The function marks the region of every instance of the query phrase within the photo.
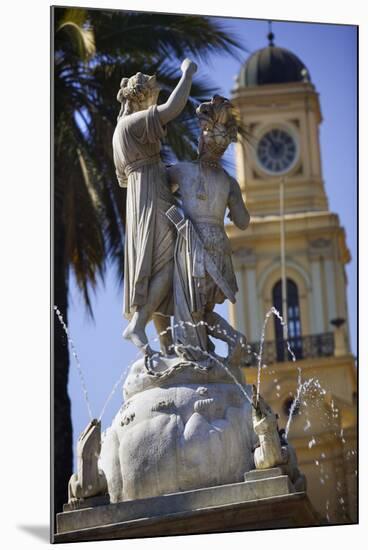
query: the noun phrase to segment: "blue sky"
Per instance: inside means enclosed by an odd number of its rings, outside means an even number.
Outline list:
[[[357,67],[356,28],[351,26],[299,23],[273,22],[275,44],[293,51],[306,64],[320,97],[323,120],[320,130],[323,174],[330,210],[338,214],[347,234],[347,242],[353,259],[347,268],[348,283],[348,298],[352,349],[356,354],[357,268],[357,164],[356,160],[357,142],[357,121],[356,116],[357,90],[356,73]],[[93,303],[95,322],[89,320],[82,299],[78,293],[72,277],[69,316],[69,328],[84,371],[93,414],[98,417],[113,386],[138,355],[133,345],[124,341],[120,336],[127,323],[122,316],[122,289],[118,289],[114,273],[108,271],[104,287],[99,287]],[[268,23],[262,20],[218,18],[228,30],[235,33],[249,52],[243,56],[245,61],[249,54],[267,44]],[[199,74],[208,76],[213,84],[218,85],[223,95],[230,97],[235,75],[240,71],[241,62],[227,56],[217,55],[211,57],[206,64],[200,61]],[[88,421],[88,415],[75,365],[71,356],[69,392],[71,398],[74,433],[74,443]],[[121,403],[121,385],[115,393],[106,409],[102,422],[103,428],[107,428]],[[221,311],[226,313],[226,307],[222,306]]]

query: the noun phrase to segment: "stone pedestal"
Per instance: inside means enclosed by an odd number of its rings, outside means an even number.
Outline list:
[[[296,493],[287,475],[277,468],[254,472],[247,472],[245,482],[200,489],[143,499],[125,501],[113,504],[64,512],[57,515],[57,532],[54,542],[71,542],[110,539],[139,538],[156,536],[235,531],[283,527],[319,525],[320,522],[305,493]]]

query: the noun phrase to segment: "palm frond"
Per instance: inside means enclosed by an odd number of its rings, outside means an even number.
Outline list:
[[[88,61],[96,52],[94,31],[90,26],[88,20],[88,12],[84,9],[72,8],[67,10],[56,20],[55,33],[55,51],[59,52],[63,50],[70,51],[78,58],[84,61]]]
[[[238,37],[227,31],[223,27],[216,19],[194,15],[179,15],[113,11],[107,12],[89,11],[89,17],[96,30],[96,43],[98,51],[115,57],[133,54],[138,51],[160,57],[182,59],[189,55],[194,55],[200,59],[205,60],[212,53],[220,51],[230,55],[239,57],[245,50]]]

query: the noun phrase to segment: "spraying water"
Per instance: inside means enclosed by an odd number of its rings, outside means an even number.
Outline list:
[[[113,386],[112,390],[106,400],[102,408],[101,412],[99,416],[99,420],[100,422],[102,418],[109,403],[118,387],[123,384],[124,379],[131,366],[133,365],[136,360],[136,359],[129,365],[128,365],[127,369],[124,370],[119,378]]]
[[[313,388],[315,388],[320,394],[325,395],[327,391],[323,389],[320,384],[319,381],[312,377],[304,382],[299,384],[296,395],[294,399],[290,408],[287,424],[285,430],[286,437],[289,432],[292,419],[297,406],[301,403],[301,399],[302,395]],[[308,421],[309,424],[307,428],[308,430],[310,427],[310,422]]]
[[[60,311],[55,304],[54,309],[60,323],[67,337],[68,342],[77,367],[77,371],[79,375],[83,393],[90,420],[94,418],[92,414],[89,398],[84,376],[77,352],[72,339],[70,336],[68,328],[65,323],[62,315]]]
[[[54,308],[55,312],[67,337],[76,365],[80,380],[90,420],[93,418],[87,389],[83,372],[74,343],[60,311],[55,305]],[[247,401],[253,405],[252,400],[241,383],[237,379],[226,364],[217,356],[204,350],[198,346],[186,345],[181,348],[191,351],[199,352],[222,368],[233,381]],[[285,431],[287,436],[289,432],[293,416],[296,408],[300,402],[302,395],[314,386],[319,387],[319,382],[312,378],[302,383],[302,375],[301,368],[297,366],[298,372],[297,387],[296,396],[290,408],[288,419]],[[266,329],[269,318],[274,315],[284,324],[283,318],[276,308],[272,307],[267,313],[264,322],[261,336],[260,351],[258,358],[257,387],[257,396],[259,396],[262,361],[262,356],[265,338]],[[122,384],[126,375],[130,368],[140,356],[139,352],[136,357],[121,374],[119,378],[115,383],[102,408],[99,418],[101,420],[106,410],[108,405],[116,391]],[[161,332],[159,336],[165,335],[168,331],[172,331],[177,327],[187,325],[191,327],[196,327],[199,325],[204,325],[213,330],[214,326],[210,325],[203,320],[198,323],[186,322],[181,321],[177,324],[169,327],[164,331]],[[297,360],[287,340],[287,348],[293,362]],[[234,342],[237,339],[233,338],[224,328],[222,331],[225,336]],[[158,336],[148,342],[151,344],[160,341]],[[166,374],[166,371],[158,373],[150,373],[160,377]],[[245,345],[242,340],[240,344],[242,348],[247,347],[249,352],[250,347]],[[333,402],[332,405],[333,413],[335,417],[335,410]],[[309,422],[306,429],[310,428]],[[324,389],[320,391],[326,393]]]
[[[262,364],[262,360],[263,350],[265,339],[266,328],[271,315],[273,315],[278,318],[282,326],[285,326],[285,322],[283,318],[279,312],[275,307],[271,307],[269,311],[266,314],[262,329],[261,336],[260,347],[258,359],[257,384],[257,389],[256,398],[258,403],[260,391],[261,374]],[[296,357],[294,353],[291,348],[288,338],[288,332],[286,326],[286,332],[287,336],[286,343],[288,352],[291,357],[293,362],[296,362]],[[298,388],[301,383],[301,370],[298,366]]]

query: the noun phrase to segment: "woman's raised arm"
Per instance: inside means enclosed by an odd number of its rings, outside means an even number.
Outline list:
[[[197,65],[188,59],[185,59],[181,66],[182,76],[177,85],[166,102],[163,104],[157,107],[161,124],[164,125],[175,118],[181,113],[185,106],[188,98],[192,82],[192,77],[197,69]]]

